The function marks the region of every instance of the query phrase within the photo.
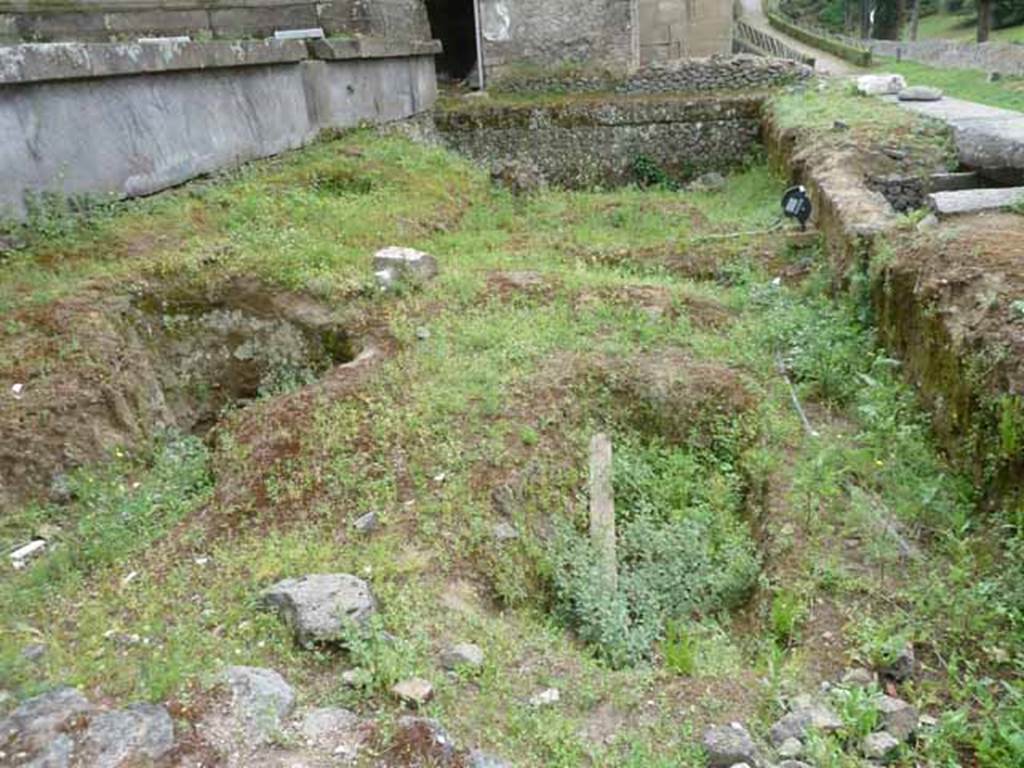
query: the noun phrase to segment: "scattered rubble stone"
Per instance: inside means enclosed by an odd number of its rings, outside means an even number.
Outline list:
[[[265,590],[261,596],[264,603],[276,609],[284,620],[293,630],[300,645],[307,646],[320,642],[336,642],[341,640],[346,622],[364,623],[376,612],[376,601],[367,583],[363,580],[348,574],[314,574],[295,579],[286,579]]]
[[[793,737],[789,737],[782,742],[777,748],[777,752],[780,758],[796,758],[803,752],[803,743],[798,739]]]
[[[56,473],[51,480],[48,492],[48,497],[51,502],[58,505],[68,505],[73,499],[73,494],[68,476],[63,473]]]
[[[515,540],[519,538],[519,533],[510,523],[503,521],[494,525],[493,531],[493,535],[496,541],[502,543]]]
[[[421,341],[427,341],[431,336],[430,330],[427,328],[422,326],[416,327],[415,334],[416,338]]]
[[[822,703],[810,703],[809,705],[799,707],[781,718],[771,727],[770,736],[772,743],[777,746],[783,743],[790,738],[802,739],[812,730],[828,733],[835,731],[842,727],[842,721],[832,709]]]
[[[356,530],[363,534],[367,534],[377,530],[380,526],[379,518],[376,512],[372,511],[361,516],[354,521],[353,525]]]
[[[283,720],[290,714],[294,705],[295,692],[279,673],[271,669],[240,666],[227,668],[223,678],[232,690],[232,708],[235,719],[246,731],[248,737],[257,741],[269,740],[281,732]]]
[[[172,719],[164,707],[151,704],[137,704],[122,710],[109,711],[92,718],[82,740],[81,749],[76,751],[76,761],[94,768],[117,768],[154,762],[169,754],[174,746],[174,732]]]
[[[710,171],[699,176],[689,185],[691,189],[701,191],[720,191],[726,186],[727,182],[725,177],[721,174],[714,171]]]
[[[784,760],[775,767],[778,768],[811,768],[813,767],[804,762],[796,760]]]
[[[31,663],[36,663],[42,659],[46,652],[46,646],[41,643],[32,643],[22,648],[21,653],[22,658],[23,658]]]
[[[909,679],[913,676],[915,668],[915,655],[912,645],[908,644],[901,649],[891,661],[880,666],[878,670],[881,677],[891,680],[897,683],[903,682]]]
[[[917,730],[919,719],[917,709],[902,699],[883,695],[878,699],[876,706],[881,715],[883,728],[898,739],[907,740]]]
[[[400,682],[394,685],[391,690],[394,695],[403,702],[417,707],[426,703],[433,697],[433,687],[430,682],[420,678],[412,678]]]
[[[864,739],[862,746],[862,751],[865,757],[874,760],[884,761],[893,756],[893,755],[900,745],[900,741],[892,735],[885,731],[882,731],[870,734]]]
[[[94,707],[78,690],[68,687],[60,687],[25,701],[0,723],[0,744],[14,743],[16,749],[33,753],[52,743],[66,724],[73,719],[94,712]]]
[[[477,645],[466,643],[460,643],[447,648],[441,655],[441,665],[448,670],[455,670],[464,667],[477,669],[483,665],[484,657],[483,651]]]
[[[374,255],[373,266],[375,273],[390,271],[395,279],[418,281],[422,282],[435,277],[438,273],[438,265],[433,256],[411,248],[398,247],[392,246],[380,250]]]
[[[876,675],[867,669],[858,667],[846,670],[841,679],[841,683],[846,686],[857,687],[867,687],[876,682]]]
[[[472,750],[468,755],[467,760],[468,768],[511,768],[510,764],[499,758],[483,751],[479,750]]]
[[[344,708],[329,707],[308,710],[300,718],[297,728],[298,732],[309,746],[328,751],[334,756],[350,760],[355,758],[361,748],[368,740],[370,731],[358,715]]]
[[[759,751],[748,731],[742,725],[735,723],[729,725],[712,727],[703,734],[702,743],[707,753],[708,763],[709,768],[729,768],[739,763],[745,763],[756,766],[760,763]]]
[[[533,695],[529,700],[529,704],[533,707],[537,708],[552,705],[560,701],[560,691],[555,688],[549,688]]]

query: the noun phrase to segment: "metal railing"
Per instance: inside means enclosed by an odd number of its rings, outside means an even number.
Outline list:
[[[738,18],[734,25],[734,39],[742,47],[754,53],[768,57],[788,59],[798,61],[814,68],[815,58],[798,51],[772,35]]]

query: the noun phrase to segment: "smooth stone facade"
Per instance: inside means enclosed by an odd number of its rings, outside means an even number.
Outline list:
[[[217,170],[303,146],[326,130],[399,120],[430,110],[437,96],[432,43],[317,41],[314,47],[297,40],[241,42],[114,44],[53,44],[0,47],[0,135],[13,138],[0,143],[0,167],[4,168],[4,184],[0,186],[0,217],[20,218],[27,213],[26,199],[48,196],[106,199],[146,195]]]

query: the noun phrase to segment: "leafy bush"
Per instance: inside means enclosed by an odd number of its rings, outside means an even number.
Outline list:
[[[666,622],[691,615],[712,613],[735,606],[748,593],[758,572],[758,562],[748,528],[737,515],[742,499],[742,481],[731,469],[721,470],[719,460],[707,452],[689,448],[669,448],[658,442],[645,443],[635,436],[624,436],[616,442],[614,473],[616,492],[618,552],[618,589],[608,589],[608,578],[588,537],[569,527],[561,530],[551,558],[557,613],[602,658],[615,667],[633,664],[649,656],[654,642],[665,635]]]

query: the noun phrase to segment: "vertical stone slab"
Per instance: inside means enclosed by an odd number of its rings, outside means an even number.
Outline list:
[[[612,482],[612,447],[610,438],[606,434],[600,433],[593,437],[590,444],[589,485],[590,506],[589,511],[589,530],[591,539],[600,561],[602,571],[607,581],[608,589],[617,590],[617,565],[615,515]]]

